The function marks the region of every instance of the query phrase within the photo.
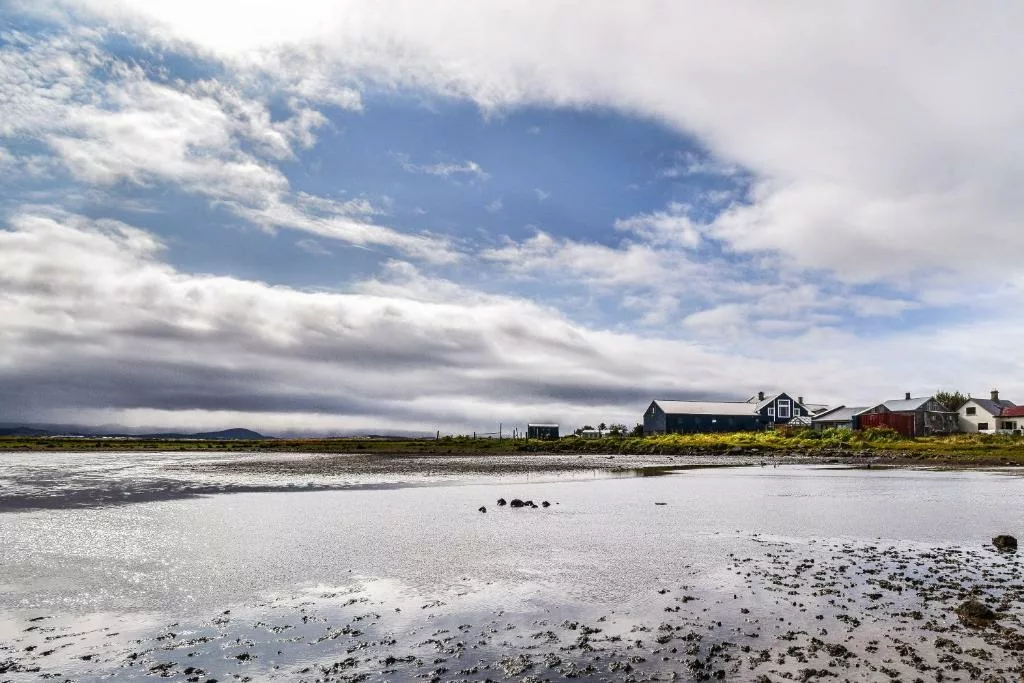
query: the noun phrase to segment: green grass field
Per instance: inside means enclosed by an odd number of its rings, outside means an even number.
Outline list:
[[[0,451],[168,451],[348,453],[403,455],[479,455],[509,453],[544,453],[689,455],[757,452],[769,455],[796,452],[807,455],[818,453],[831,457],[858,454],[879,456],[896,460],[923,461],[931,460],[967,464],[980,464],[1010,462],[1024,464],[1024,437],[1004,435],[966,434],[908,439],[888,430],[867,430],[862,432],[797,430],[792,432],[778,431],[674,435],[594,439],[564,438],[557,441],[536,441],[458,437],[414,440],[358,439],[287,439],[215,441],[211,440],[163,440],[112,438],[46,438],[0,437]]]

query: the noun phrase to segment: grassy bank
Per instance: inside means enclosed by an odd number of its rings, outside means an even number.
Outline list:
[[[789,433],[781,431],[674,435],[593,439],[565,438],[555,441],[476,439],[465,437],[413,440],[359,439],[285,439],[220,441],[105,438],[38,438],[0,437],[0,451],[172,451],[302,453],[344,453],[404,455],[478,455],[510,453],[544,453],[690,455],[731,453],[743,454],[760,453],[770,456],[794,453],[827,457],[870,457],[895,460],[940,461],[964,464],[1024,463],[1024,437],[1002,435],[968,434],[908,439],[888,430],[868,430],[863,432],[798,430]]]

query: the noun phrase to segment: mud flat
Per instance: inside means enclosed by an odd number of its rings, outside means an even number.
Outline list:
[[[172,678],[176,680],[441,681],[543,681],[744,680],[748,681],[819,680],[895,681],[944,680],[1020,681],[1024,645],[1022,564],[1018,555],[985,548],[924,547],[820,541],[794,542],[753,536],[749,540],[764,552],[734,559],[726,567],[736,580],[706,582],[695,575],[655,581],[632,609],[618,610],[586,605],[540,603],[528,610],[493,609],[499,593],[515,587],[472,584],[431,597],[403,592],[372,580],[337,589],[322,588],[211,613],[199,621],[144,625],[129,616],[110,616],[106,624],[79,622],[43,612],[9,624],[0,651],[2,680]],[[982,627],[965,624],[955,608],[971,597],[992,608],[996,620]]]

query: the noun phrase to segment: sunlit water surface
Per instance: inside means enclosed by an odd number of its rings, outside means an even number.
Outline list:
[[[224,611],[271,623],[278,606],[292,610],[304,600],[347,601],[349,595],[394,615],[388,623],[392,635],[423,628],[432,606],[443,612],[437,624],[516,613],[528,620],[547,614],[586,617],[601,614],[657,622],[667,599],[656,588],[685,585],[699,597],[731,596],[741,585],[735,557],[761,557],[769,544],[808,547],[827,542],[923,547],[984,547],[994,534],[1024,529],[1024,478],[1001,473],[873,470],[788,466],[690,470],[659,477],[545,479],[458,477],[432,485],[360,490],[236,493],[66,509],[9,509],[0,515],[0,640],[20,638],[31,618],[50,617],[66,632],[118,632],[112,642],[154,633],[172,623],[207,624]],[[133,461],[129,454],[64,456],[63,468],[37,466],[38,456],[3,455],[9,485],[73,497],[76,489],[117,488],[127,481],[159,487],[179,454]],[[494,504],[499,497],[551,501],[550,508],[515,510]],[[61,663],[73,673],[82,647],[98,645],[85,637]],[[214,478],[192,478],[184,485],[218,486]],[[292,656],[287,665],[296,667],[303,657]]]

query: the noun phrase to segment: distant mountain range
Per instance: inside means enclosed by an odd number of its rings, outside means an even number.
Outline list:
[[[163,433],[147,433],[141,434],[115,431],[103,428],[97,429],[66,425],[49,425],[37,426],[15,425],[2,425],[0,429],[0,436],[41,437],[71,436],[78,437],[110,437],[171,440],[178,439],[227,440],[260,440],[272,438],[248,429],[238,428],[210,432],[188,433],[171,432]]]

